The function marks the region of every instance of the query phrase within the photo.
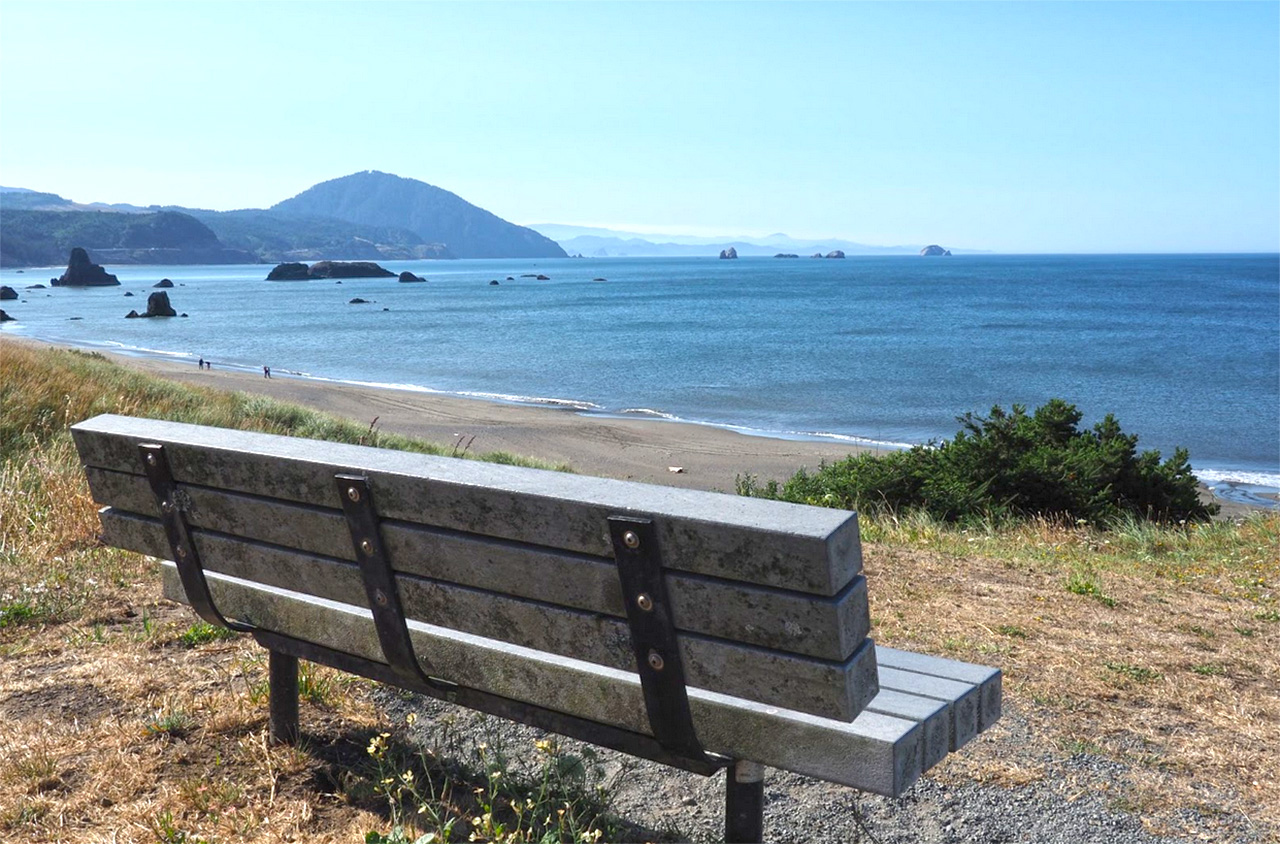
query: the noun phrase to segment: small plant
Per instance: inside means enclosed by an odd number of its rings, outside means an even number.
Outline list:
[[[172,812],[165,810],[151,820],[151,828],[158,842],[162,844],[209,844],[203,838],[191,838],[187,832],[177,827]]]
[[[310,662],[299,661],[298,688],[300,698],[310,703],[321,705],[327,705],[331,703],[336,692],[334,680],[330,674],[324,672]]]
[[[1161,679],[1163,675],[1152,669],[1126,663],[1106,662],[1105,667],[1130,679],[1140,683],[1146,683]]]
[[[1001,634],[1012,638],[1027,639],[1029,634],[1023,629],[1015,625],[1000,625],[996,627],[996,631]]]
[[[1206,663],[1193,666],[1193,672],[1202,676],[1224,676],[1227,672],[1225,667],[1218,664]]]
[[[0,606],[0,630],[10,626],[16,626],[32,620],[37,616],[37,611],[33,605],[25,601],[15,601]]]
[[[1109,608],[1115,608],[1116,600],[1104,594],[1098,582],[1096,574],[1089,570],[1081,571],[1077,570],[1070,575],[1065,585],[1066,590],[1074,594],[1091,597]]]
[[[148,735],[157,736],[165,735],[180,739],[194,729],[197,724],[196,719],[183,709],[167,705],[154,711],[148,719],[144,729]]]
[[[178,636],[176,641],[184,647],[191,648],[217,641],[224,641],[235,637],[235,632],[227,628],[201,621],[194,624]]]
[[[1268,610],[1262,611],[1255,613],[1254,618],[1257,620],[1271,622],[1273,623],[1280,622],[1280,610],[1279,610],[1273,608]]]

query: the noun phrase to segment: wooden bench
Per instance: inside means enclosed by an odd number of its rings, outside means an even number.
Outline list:
[[[298,657],[702,774],[728,767],[726,836],[731,842],[761,839],[764,765],[884,795],[899,796],[926,770],[991,725],[1001,714],[1001,674],[993,669],[873,645],[856,515],[843,511],[401,452],[104,414],[71,428],[100,512],[105,543],[163,558],[164,594],[190,604],[207,621],[250,632],[270,651],[270,734],[277,741],[296,739]]]

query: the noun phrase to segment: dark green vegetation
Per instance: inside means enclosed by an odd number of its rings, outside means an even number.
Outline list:
[[[447,244],[454,257],[463,258],[568,257],[559,245],[533,230],[515,225],[467,202],[449,191],[415,180],[375,171],[366,171],[321,183],[272,207],[271,211],[280,215],[326,217],[371,226],[400,226],[430,240]]]
[[[263,261],[343,259],[392,259],[451,258],[456,257],[444,244],[427,242],[417,234],[401,227],[364,225],[330,218],[307,216],[288,216],[261,210],[244,210],[224,212],[191,210],[190,214],[210,228],[227,247],[252,253]]]
[[[96,263],[244,263],[257,261],[255,255],[226,248],[209,228],[188,214],[171,211],[139,214],[95,211],[55,211],[11,209],[7,202],[0,212],[0,266],[65,266],[71,248],[78,246],[86,248]]]
[[[85,247],[98,263],[158,264],[229,263],[371,259],[403,260],[433,258],[520,258],[567,257],[559,245],[534,231],[505,221],[449,192],[422,182],[371,171],[324,182],[267,210],[255,209],[221,212],[172,206],[79,205],[55,194],[6,190],[0,193],[0,267],[61,265],[72,246]]]
[[[952,440],[883,455],[856,455],[811,473],[802,470],[784,484],[757,488],[751,478],[740,480],[739,491],[797,502],[872,512],[922,511],[942,521],[962,521],[1044,516],[1108,525],[1131,518],[1167,522],[1208,520],[1219,508],[1203,503],[1184,448],[1162,463],[1159,451],[1137,452],[1138,436],[1124,434],[1112,414],[1088,431],[1078,427],[1083,415],[1074,405],[1055,398],[1030,414],[1019,404],[1009,412],[995,406],[986,418],[969,413],[957,419],[963,427]]]

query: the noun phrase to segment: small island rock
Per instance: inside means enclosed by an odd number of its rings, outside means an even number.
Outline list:
[[[738,255],[736,251],[736,248],[731,246],[727,249],[721,251],[719,255],[719,259],[737,259]]]
[[[498,286],[500,283],[496,280],[491,280],[489,283],[490,286]]]
[[[16,321],[15,318],[9,315],[2,309],[0,309],[0,322],[12,321]]]
[[[373,262],[363,261],[344,262],[334,261],[321,261],[311,265],[309,272],[310,278],[358,278],[395,277],[396,274],[389,271]]]
[[[536,280],[550,280],[550,277],[543,274],[539,274],[536,276]]]
[[[163,278],[152,287],[157,288],[173,288],[174,286],[173,282],[167,278]]]
[[[844,252],[840,250],[833,250],[825,255],[824,257],[830,259],[843,259],[846,257]]]
[[[45,285],[37,283],[37,284],[29,285],[24,289],[45,289]]]
[[[368,304],[370,301],[359,297],[357,297],[349,300],[349,304]]]
[[[929,245],[921,249],[920,254],[922,256],[950,256],[951,254],[949,250],[935,244],[936,245]]]
[[[8,286],[0,286],[0,300],[15,300],[19,298],[19,294],[12,288]]]
[[[409,271],[404,271],[399,274],[398,281],[401,283],[412,283],[425,282],[428,280]]]
[[[798,254],[792,253],[779,253],[772,256],[775,258],[799,258]]]
[[[310,277],[308,268],[306,264],[295,262],[287,262],[279,264],[271,270],[267,277],[267,280],[308,280]]]
[[[167,293],[163,292],[149,294],[145,317],[170,317],[177,316],[177,313],[171,305]]]
[[[71,251],[67,269],[61,277],[51,280],[52,286],[68,286],[73,287],[96,286],[112,286],[121,284],[115,275],[107,273],[103,267],[92,263],[85,249],[81,247],[74,247]]]

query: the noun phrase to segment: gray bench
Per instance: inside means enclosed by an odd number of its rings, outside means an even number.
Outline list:
[[[312,661],[707,775],[727,766],[727,840],[760,839],[765,765],[884,795],[899,796],[926,770],[995,722],[1002,706],[999,670],[882,647],[873,644],[855,513],[440,457],[104,414],[71,428],[100,514],[105,543],[162,558],[165,595],[190,604],[207,621],[250,632],[270,651],[270,734],[281,742],[297,738],[297,658]]]

